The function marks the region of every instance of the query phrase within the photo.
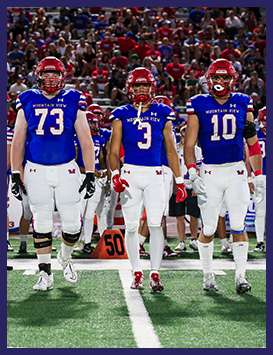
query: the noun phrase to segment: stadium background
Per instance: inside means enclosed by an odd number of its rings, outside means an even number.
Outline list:
[[[181,18],[187,20],[189,13],[192,8],[178,8],[176,12],[175,13],[177,17],[177,18]],[[179,102],[176,104],[176,108],[179,109],[179,115],[182,120],[183,122],[183,118],[186,118],[185,113],[185,106]],[[45,8],[46,14],[46,15],[50,15],[53,16],[49,18],[49,22],[51,23],[51,22],[54,18],[54,16],[58,14],[58,8],[52,9]],[[109,107],[109,98],[108,101],[103,99],[105,98],[99,98],[98,102],[94,96],[93,98],[93,102],[97,102],[101,104],[101,105],[104,109],[108,107]],[[265,8],[261,8],[261,12],[264,18],[265,18]],[[33,9],[33,14],[35,14],[35,11],[41,9],[39,8],[35,9],[34,7]],[[248,46],[252,44],[253,43],[249,41]],[[106,12],[107,15],[111,14],[109,13],[111,12]],[[108,11],[112,9],[107,7]],[[265,100],[265,97],[262,99]],[[197,38],[197,34],[196,32],[196,36]],[[8,85],[8,89],[9,91],[9,87]],[[111,106],[114,107],[115,105]],[[266,101],[262,102],[265,103],[265,102]],[[46,10],[51,10],[49,11]],[[15,15],[16,17],[16,12]]]

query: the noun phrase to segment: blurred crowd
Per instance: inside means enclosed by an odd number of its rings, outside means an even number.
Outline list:
[[[167,96],[174,105],[177,116],[176,126],[180,127],[184,120],[180,113],[188,98],[199,93],[207,93],[205,73],[211,62],[219,58],[225,58],[232,62],[239,75],[236,90],[251,96],[254,103],[254,115],[256,119],[259,109],[266,105],[266,20],[262,15],[261,7],[253,7],[220,8],[214,7],[181,8],[169,7],[122,7],[104,8],[100,7],[80,8],[65,7],[41,8],[8,8],[7,13],[7,125],[13,128],[16,118],[16,98],[19,93],[31,88],[36,88],[35,70],[38,62],[45,57],[54,56],[60,59],[65,66],[68,74],[65,88],[74,88],[83,92],[86,96],[88,105],[95,103],[97,99],[109,99],[105,117],[105,127],[110,127],[108,118],[113,108],[127,102],[125,82],[129,72],[139,66],[147,67],[157,79],[158,94]]]

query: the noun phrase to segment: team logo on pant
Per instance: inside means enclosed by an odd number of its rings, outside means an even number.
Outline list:
[[[156,171],[156,175],[162,175],[162,170],[156,170],[155,173]]]
[[[30,169],[30,172],[36,172],[36,169]]]
[[[211,174],[211,171],[209,171],[205,170],[204,173],[205,174]]]
[[[75,174],[76,172],[76,170],[75,169],[71,170],[73,169],[68,169],[69,174]]]
[[[122,172],[130,174],[130,171],[123,170],[125,171]]]
[[[240,175],[244,175],[244,170],[237,170],[237,174]]]

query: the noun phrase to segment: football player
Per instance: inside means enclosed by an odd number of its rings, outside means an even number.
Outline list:
[[[166,195],[164,212],[163,216],[162,225],[164,236],[164,244],[163,257],[178,257],[179,255],[171,250],[171,249],[167,242],[167,234],[166,217],[169,213],[169,201],[172,195],[173,187],[173,175],[172,171],[169,166],[168,160],[166,156],[166,150],[164,144],[162,146],[162,154],[161,152],[162,160],[162,166],[164,179],[165,191]],[[148,255],[145,250],[143,246],[144,241],[145,241],[149,234],[149,231],[147,225],[147,217],[143,223],[141,228],[141,232],[139,234],[140,247],[139,251],[141,256],[146,256]],[[152,103],[163,104],[173,108],[173,104],[168,97],[161,95],[156,95],[152,101]],[[174,141],[176,144],[175,134],[173,131],[174,137]]]
[[[95,186],[96,186],[94,195],[88,200],[82,198],[82,210],[83,226],[81,236],[79,242],[79,246],[74,250],[78,251],[82,251],[85,253],[90,254],[94,249],[91,245],[91,241],[94,224],[95,211],[99,219],[101,212],[101,207],[99,210],[98,206],[103,198],[102,194],[103,194],[102,186],[104,182],[107,177],[107,172],[105,169],[105,165],[102,150],[104,146],[104,140],[99,134],[99,121],[97,117],[91,112],[87,111],[86,116],[90,129],[94,145],[95,155]],[[80,146],[76,136],[76,143],[78,147],[77,162],[79,166],[82,178],[82,182],[85,177],[85,167]],[[102,233],[104,231],[99,231]]]
[[[9,184],[10,167],[11,163],[11,146],[13,138],[14,132],[10,127],[7,127],[7,192],[8,194]],[[9,241],[9,216],[7,213],[7,251],[14,251],[14,249],[11,245]]]
[[[253,200],[255,204],[256,217],[255,220],[255,228],[257,240],[257,244],[253,251],[260,252],[264,251],[265,247],[264,240],[265,225],[266,213],[266,195],[264,199],[261,203],[255,203],[256,199],[256,193],[254,189]],[[259,128],[257,131],[258,142],[259,142],[261,149],[263,161],[263,180],[266,187],[266,106],[259,110],[258,116],[258,120]],[[254,186],[255,188],[255,178],[254,180]]]
[[[175,118],[174,112],[170,107],[160,104],[150,104],[156,93],[157,86],[153,75],[147,68],[139,67],[129,73],[126,84],[129,99],[132,103],[115,109],[109,117],[112,122],[112,132],[110,144],[110,168],[112,172],[112,179],[113,187],[116,191],[121,193],[121,203],[126,226],[125,241],[127,253],[134,273],[134,279],[131,285],[131,289],[143,289],[143,274],[140,264],[138,230],[143,204],[146,210],[148,226],[150,233],[150,259],[151,263],[150,282],[150,290],[155,291],[162,291],[164,287],[159,278],[159,272],[164,246],[164,237],[161,225],[165,203],[165,191],[161,155],[162,144],[165,144],[169,164],[178,185],[177,201],[183,200],[187,197],[184,182],[180,172],[179,161],[173,140],[171,119]],[[120,161],[119,157],[121,142],[125,152],[124,165],[119,173]]]
[[[81,191],[86,188],[85,198],[89,198],[94,194],[95,186],[94,161],[94,147],[87,121],[85,116],[86,102],[85,97],[81,92],[74,90],[64,90],[66,71],[62,62],[54,57],[46,57],[38,63],[35,73],[38,89],[33,89],[23,92],[18,96],[16,106],[18,111],[11,154],[12,172],[12,191],[15,197],[22,201],[21,193],[28,194],[30,207],[33,215],[33,234],[40,274],[38,281],[32,289],[45,291],[53,288],[53,275],[51,271],[51,262],[53,215],[55,202],[62,222],[62,242],[61,249],[58,254],[58,260],[62,267],[65,279],[74,284],[77,280],[77,274],[71,256],[74,245],[79,238],[81,231]],[[85,179],[80,186],[80,172],[75,160],[74,131],[77,135],[81,146],[86,170]],[[25,156],[27,162],[24,169],[24,185],[20,177],[20,170]],[[25,152],[25,143],[28,135],[28,144]]]
[[[245,278],[248,249],[248,239],[244,222],[250,198],[245,164],[243,160],[243,136],[248,144],[251,165],[255,175],[257,202],[261,202],[265,194],[265,187],[262,170],[262,156],[253,119],[253,105],[251,97],[241,93],[232,92],[236,83],[238,75],[230,62],[224,59],[218,59],[211,64],[206,74],[209,94],[196,95],[187,101],[188,123],[185,138],[184,156],[194,190],[198,196],[198,204],[200,208],[203,225],[203,229],[199,236],[198,246],[201,263],[204,273],[203,290],[218,290],[213,272],[213,240],[223,199],[225,200],[229,214],[231,232],[233,236],[233,253],[235,264],[235,288],[238,294],[251,290],[251,286]],[[201,176],[197,176],[194,148],[198,138],[203,156],[203,163],[201,167]]]

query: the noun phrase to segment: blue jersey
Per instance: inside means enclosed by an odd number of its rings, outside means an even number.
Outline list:
[[[169,163],[167,158],[165,145],[163,141],[161,153],[162,165],[169,167]],[[174,127],[172,127],[172,130],[173,138],[175,146],[176,146],[176,135],[174,129]]]
[[[95,157],[95,169],[100,170],[99,155],[101,150],[104,146],[104,139],[99,135],[94,135],[92,137],[94,145]],[[79,166],[85,168],[82,155],[82,152],[79,141],[76,135],[75,136],[75,145],[79,146],[78,147],[78,153],[77,162]]]
[[[208,94],[194,96],[187,101],[187,113],[197,115],[199,122],[199,130],[198,137],[204,158],[203,162],[206,164],[221,164],[242,161],[243,159],[243,130],[244,130],[247,118],[247,112],[253,112],[253,103],[251,97],[247,95],[239,93],[231,93],[229,100],[225,103],[221,105]]]
[[[28,144],[26,147],[25,158],[31,162],[43,165],[54,165],[63,164],[68,162],[75,158],[76,153],[74,143],[74,125],[77,115],[78,109],[85,110],[87,104],[85,97],[82,93],[76,90],[62,90],[54,97],[50,99],[46,98],[40,90],[27,90],[19,95],[16,101],[16,110],[23,109],[28,126],[27,135]]]
[[[164,137],[163,136],[163,130],[167,121],[175,118],[175,114],[173,110],[166,105],[153,103],[147,111],[141,114],[141,124],[137,123],[134,126],[133,122],[137,117],[137,110],[132,105],[128,104],[118,108],[113,111],[110,116],[110,120],[120,119],[122,123],[122,142],[125,152],[124,163],[142,166],[162,166],[161,153],[162,145]]]
[[[260,129],[258,130],[257,131],[257,136],[259,144],[260,144],[262,156],[263,158],[263,175],[266,175],[266,136]]]

